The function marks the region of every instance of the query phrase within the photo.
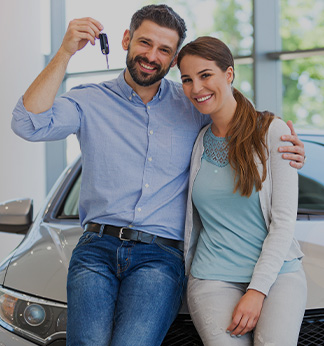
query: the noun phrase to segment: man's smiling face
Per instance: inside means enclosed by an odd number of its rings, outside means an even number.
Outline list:
[[[123,42],[123,47],[128,50],[127,54],[126,63],[129,72],[134,82],[141,86],[150,86],[160,81],[168,72],[171,67],[175,65],[175,58],[179,37],[176,31],[168,28],[162,27],[151,21],[145,20],[138,29],[134,32],[132,37],[130,37],[130,32],[127,30],[124,35]]]

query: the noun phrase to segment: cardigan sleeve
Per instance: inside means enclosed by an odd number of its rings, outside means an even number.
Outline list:
[[[267,180],[270,185],[269,194],[270,206],[268,234],[264,241],[261,253],[254,270],[250,284],[248,289],[255,289],[267,295],[272,285],[275,281],[293,242],[298,202],[298,175],[296,169],[290,166],[289,161],[282,159],[282,153],[278,152],[278,147],[284,145],[291,145],[291,142],[281,142],[280,137],[284,134],[291,134],[288,126],[280,119],[274,119],[270,125],[268,132],[267,139],[269,154],[267,165]]]
[[[189,275],[191,265],[195,252],[198,240],[199,234],[202,228],[202,223],[200,219],[199,214],[192,201],[192,192],[194,181],[198,172],[200,168],[201,162],[201,158],[204,150],[203,143],[203,138],[205,133],[210,125],[206,125],[200,132],[197,138],[192,152],[190,170],[188,192],[187,204],[186,217],[185,228],[184,251],[185,265],[186,275]]]

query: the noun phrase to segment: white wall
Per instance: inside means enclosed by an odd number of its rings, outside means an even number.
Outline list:
[[[45,143],[29,143],[16,136],[10,129],[11,115],[19,97],[23,94],[29,85],[44,67],[44,61],[41,51],[41,21],[40,0],[0,0],[0,123],[0,202],[21,197],[29,197],[34,199],[34,211],[37,212],[45,195]],[[0,260],[8,253],[15,244],[14,237],[9,240],[7,236],[0,234]]]

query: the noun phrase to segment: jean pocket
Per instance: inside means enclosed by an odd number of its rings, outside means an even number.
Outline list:
[[[79,247],[90,243],[97,233],[93,232],[92,232],[87,231],[83,233],[78,242],[75,248],[77,248]]]
[[[155,244],[159,246],[159,248],[175,256],[183,261],[184,261],[184,256],[183,251],[182,251],[171,246],[166,245],[161,243],[157,240],[156,239]]]

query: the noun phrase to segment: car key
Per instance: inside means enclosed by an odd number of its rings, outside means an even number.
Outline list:
[[[106,56],[107,68],[109,69],[108,57],[109,51],[109,47],[107,35],[104,33],[100,33],[99,36],[101,48],[102,54],[104,54]]]

